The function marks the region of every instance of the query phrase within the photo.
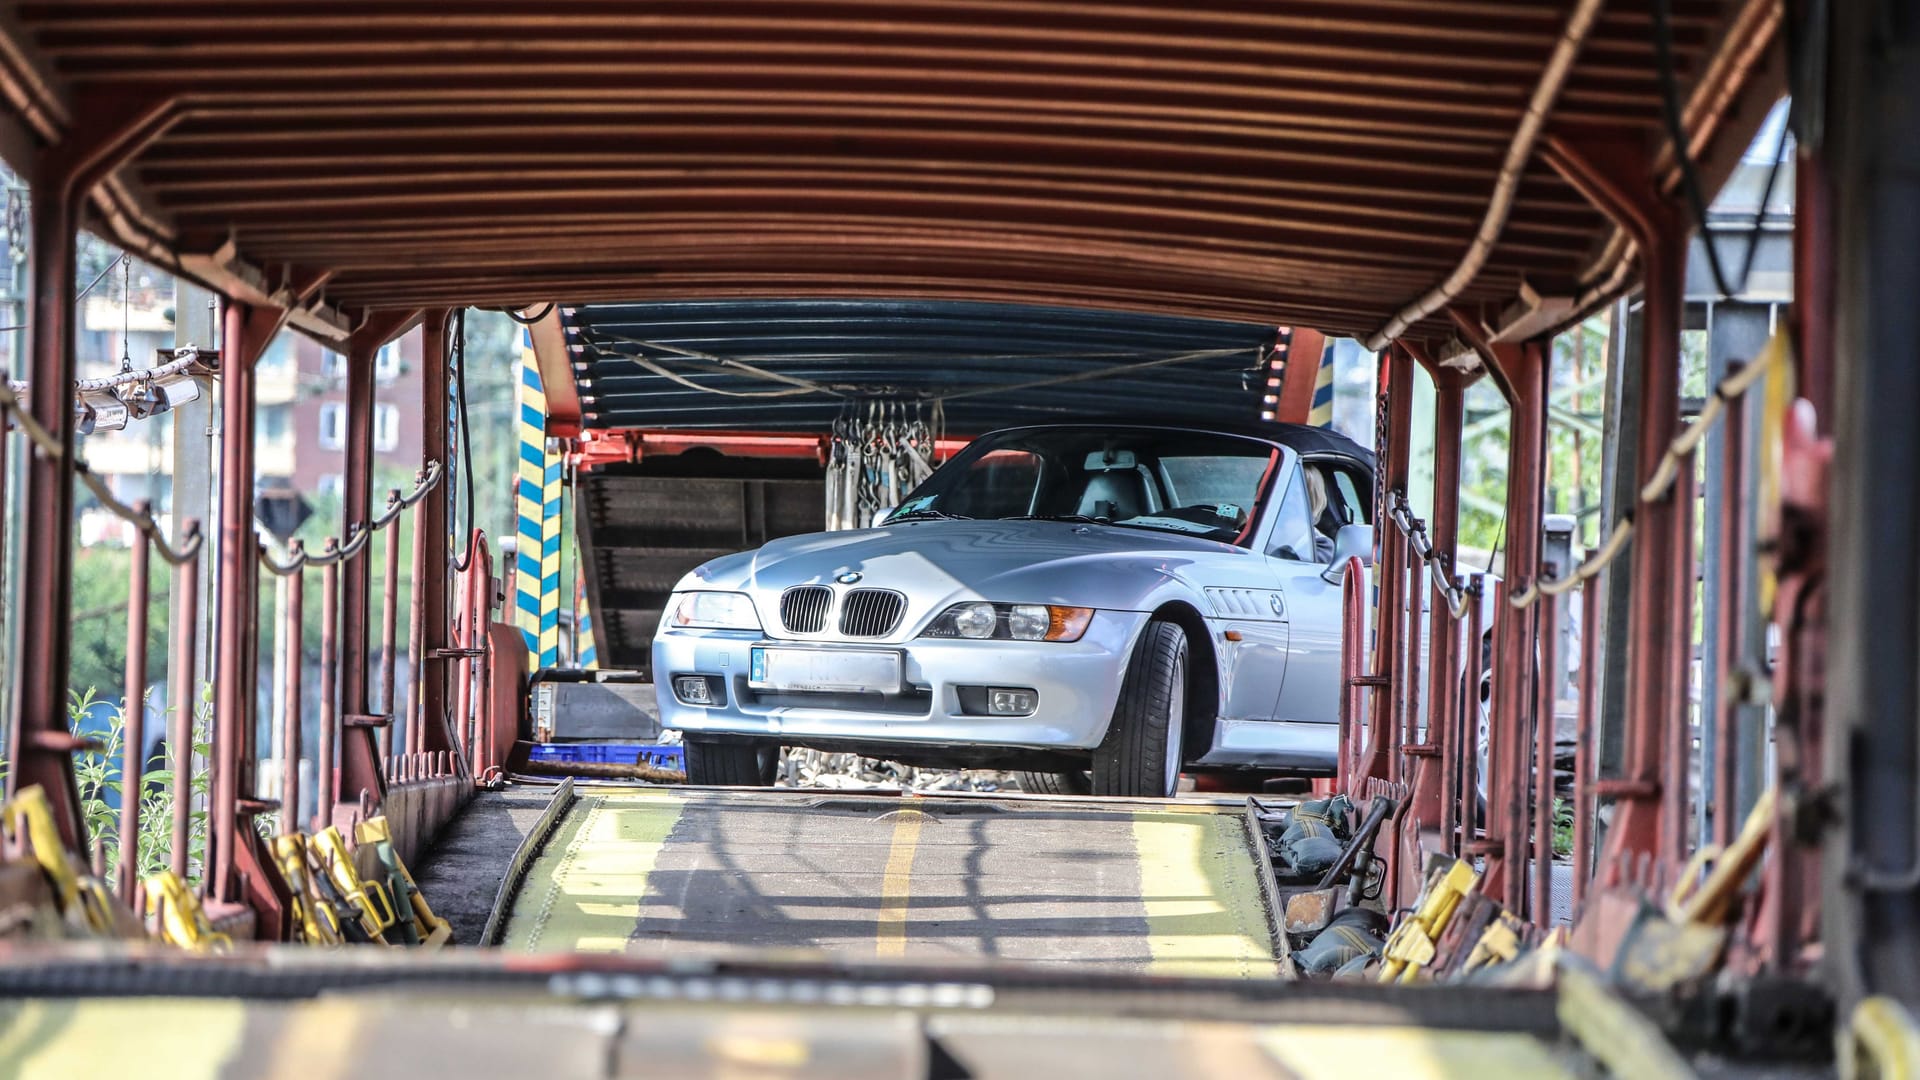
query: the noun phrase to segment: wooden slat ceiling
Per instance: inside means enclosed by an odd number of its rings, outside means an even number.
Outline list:
[[[243,261],[272,281],[326,281],[316,299],[352,318],[357,309],[757,297],[903,297],[1081,306],[1369,332],[1454,268],[1485,211],[1502,155],[1571,9],[1567,0],[1195,0],[1178,4],[970,0],[711,0],[670,4],[588,0],[44,0],[15,6],[0,63],[15,110],[49,129],[84,123],[89,109],[172,101],[173,123],[117,176],[118,238],[188,256],[201,277]],[[1491,261],[1464,299],[1499,304],[1525,279],[1552,290],[1593,278],[1611,226],[1536,159]],[[1648,0],[1609,2],[1556,108],[1553,123],[1633,127],[1657,143],[1658,104]],[[1672,0],[1682,87],[1690,86],[1748,4],[1727,0]]]

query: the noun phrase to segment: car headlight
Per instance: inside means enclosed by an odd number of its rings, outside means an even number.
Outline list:
[[[759,631],[762,627],[750,598],[744,594],[731,592],[698,591],[680,594],[670,617],[673,626],[689,628],[730,629]]]
[[[939,615],[923,632],[922,637],[985,640],[989,639],[1008,640],[1069,642],[1078,640],[1085,632],[1093,614],[1093,609],[1053,605],[992,603],[981,601],[970,601],[954,605]]]

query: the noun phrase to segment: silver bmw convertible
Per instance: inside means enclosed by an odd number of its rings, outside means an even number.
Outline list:
[[[1059,794],[1171,795],[1182,771],[1262,770],[1300,775],[1330,775],[1336,762],[1342,569],[1351,557],[1370,559],[1373,457],[1356,443],[1319,428],[1266,424],[1235,431],[1146,426],[1048,425],[1001,430],[973,441],[871,529],[794,536],[706,563],[679,581],[654,644],[653,663],[662,724],[683,734],[690,783],[768,785],[781,745],[853,752],[922,766],[1021,770],[1026,787]]]

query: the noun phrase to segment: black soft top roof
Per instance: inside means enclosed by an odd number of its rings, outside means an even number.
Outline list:
[[[1001,430],[1062,427],[1156,429],[1210,432],[1247,437],[1277,443],[1292,449],[1303,456],[1341,456],[1357,461],[1372,469],[1375,464],[1373,452],[1332,429],[1305,425],[1262,421],[1199,424],[1172,422],[1157,423],[1117,418],[1049,424],[1030,424]]]

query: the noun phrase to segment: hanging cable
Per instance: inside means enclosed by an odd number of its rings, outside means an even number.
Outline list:
[[[472,563],[474,549],[471,539],[476,508],[474,504],[474,479],[465,377],[465,308],[455,313],[453,328],[448,340],[449,366],[453,372],[457,406],[457,435],[460,445],[465,494],[462,501],[467,517],[467,524],[455,534],[463,539],[451,561],[453,572],[464,573]]]
[[[556,305],[550,301],[539,313],[531,316],[523,317],[511,309],[505,308],[492,309],[506,314],[511,320],[520,325],[529,327],[547,318],[555,309]]]
[[[122,257],[121,264],[123,271],[123,352],[121,372],[131,372],[132,366],[130,351],[131,295],[131,258]]]
[[[1680,113],[1679,96],[1672,51],[1671,0],[1653,0],[1651,7],[1656,68],[1661,97],[1662,117],[1681,176],[1683,192],[1698,228],[1714,283],[1722,299],[1730,299],[1738,294],[1729,284],[1707,221],[1707,206],[1698,174],[1688,144]],[[1744,280],[1739,291],[1744,291]]]

